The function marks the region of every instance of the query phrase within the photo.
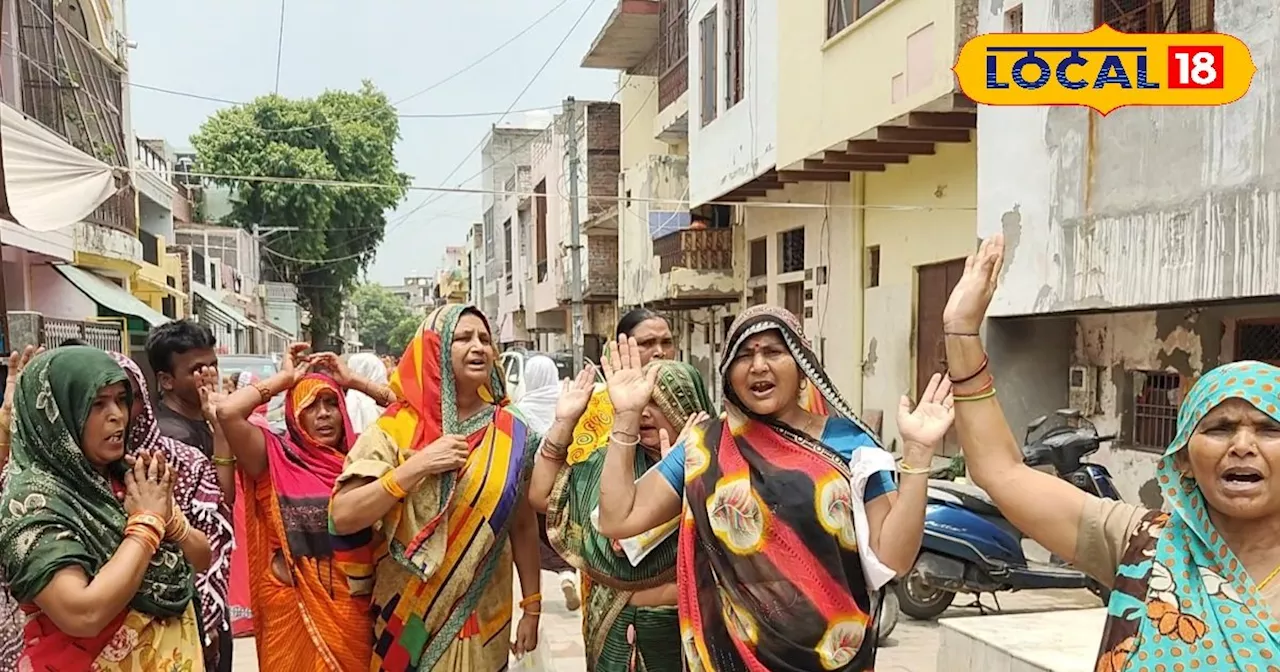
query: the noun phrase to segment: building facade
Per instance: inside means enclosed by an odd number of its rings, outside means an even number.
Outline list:
[[[1279,149],[1271,129],[1280,119],[1269,78],[1256,76],[1246,97],[1223,108],[1122,108],[1105,117],[1081,108],[982,108],[979,112],[978,222],[981,236],[1003,231],[1007,245],[1002,285],[991,306],[987,337],[1004,405],[1014,427],[1065,405],[1083,410],[1104,433],[1120,437],[1095,458],[1111,467],[1124,499],[1159,506],[1154,464],[1175,434],[1177,410],[1184,394],[1201,374],[1219,364],[1244,359],[1280,362],[1280,272],[1273,260],[1280,241],[1280,168],[1269,158]],[[1122,14],[1114,4],[1082,0],[1024,4],[1004,0],[981,13],[982,31],[1085,32],[1104,21],[1117,29],[1140,32],[1218,32],[1234,35],[1250,45],[1268,44],[1274,31],[1270,4],[1192,1],[1163,16],[1150,11],[1155,3],[1130,3]],[[1252,49],[1259,72],[1267,72],[1280,58],[1271,49]]]

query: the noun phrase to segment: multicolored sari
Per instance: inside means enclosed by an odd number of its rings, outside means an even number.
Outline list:
[[[305,376],[287,393],[285,408],[287,433],[280,437],[263,426],[269,470],[255,480],[245,479],[245,518],[254,631],[260,667],[269,670],[322,670],[350,672],[367,669],[372,642],[369,609],[375,542],[372,529],[348,536],[331,534],[328,525],[328,504],[346,452],[356,438],[347,419],[342,390],[330,377],[315,373]],[[306,433],[300,421],[300,414],[323,394],[335,396],[344,422],[344,444],[338,449],[330,448]],[[273,562],[278,553],[290,580],[289,584],[277,577]]]
[[[3,494],[0,498],[0,563],[13,595],[26,613],[25,646],[18,669],[138,671],[160,669],[204,670],[193,602],[195,591],[191,569],[176,544],[163,543],[143,575],[140,588],[125,609],[95,637],[78,638],[65,635],[33,603],[59,570],[79,566],[89,577],[97,574],[123,542],[127,515],[119,500],[123,462],[113,465],[111,478],[97,472],[83,454],[79,438],[100,389],[126,381],[126,374],[106,352],[88,346],[69,346],[43,353],[33,358],[20,375],[15,393],[12,450]]]
[[[637,607],[629,605],[634,592],[675,582],[678,537],[672,534],[634,566],[618,549],[618,545],[598,532],[591,518],[599,504],[600,483],[607,449],[594,450],[582,462],[562,465],[554,482],[547,515],[547,536],[558,553],[586,576],[583,629],[589,672],[665,671],[680,669],[679,620],[676,607]],[[716,414],[698,371],[684,362],[654,360],[646,367],[661,369],[652,397],[669,423],[678,428],[699,411]],[[634,472],[642,475],[661,458],[656,452],[636,450]]]
[[[481,396],[493,405],[471,418],[458,418],[454,372],[450,360],[450,346],[459,319],[467,311],[483,318],[473,307],[451,304],[437,309],[426,319],[391,378],[391,386],[400,399],[361,438],[350,454],[339,482],[380,477],[444,434],[466,435],[472,452],[461,470],[428,478],[386,514],[379,527],[388,538],[388,555],[377,564],[374,593],[374,645],[371,671],[442,670],[461,672],[497,672],[506,668],[510,651],[512,607],[512,557],[508,535],[517,505],[524,501],[538,440],[521,418],[506,408],[502,376],[496,365]]]
[[[691,672],[807,672],[815,670],[866,672],[875,660],[872,618],[878,598],[868,590],[858,554],[848,465],[835,451],[774,419],[752,414],[728,385],[730,365],[746,338],[769,330],[780,332],[799,369],[826,400],[829,413],[850,419],[871,438],[876,435],[859,421],[828,380],[794,317],[786,310],[759,305],[741,313],[733,325],[721,363],[727,414],[694,431],[686,440],[685,505],[680,534],[678,568],[681,637],[686,664]]]
[[[127,374],[139,394],[141,406],[140,411],[133,419],[129,434],[129,449],[132,454],[141,451],[160,451],[175,471],[174,499],[193,527],[206,535],[211,547],[212,561],[208,570],[196,576],[196,587],[200,602],[207,668],[217,669],[218,649],[211,645],[214,637],[228,628],[228,583],[233,537],[230,508],[225,503],[213,464],[198,448],[161,435],[143,372],[132,359],[121,353],[109,353]]]
[[[1169,513],[1154,511],[1148,514],[1135,532],[1118,569],[1096,670],[1100,672],[1127,672],[1152,669],[1233,671],[1272,670],[1280,666],[1280,621],[1245,568],[1215,529],[1204,497],[1194,479],[1186,476],[1176,467],[1175,456],[1186,447],[1200,420],[1224,401],[1239,397],[1280,423],[1280,368],[1254,360],[1221,365],[1198,380],[1182,403],[1178,417],[1178,433],[1158,464],[1157,477]]]

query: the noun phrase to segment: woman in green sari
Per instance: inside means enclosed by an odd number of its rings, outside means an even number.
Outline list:
[[[530,499],[535,509],[547,512],[547,535],[554,549],[582,573],[585,597],[583,607],[588,672],[664,671],[681,669],[681,661],[675,568],[677,547],[676,520],[644,535],[619,542],[600,535],[595,524],[599,499],[599,482],[608,450],[597,448],[579,462],[568,463],[569,445],[584,437],[575,437],[574,428],[586,410],[594,382],[594,371],[588,367],[574,381],[566,383],[556,407],[556,420],[546,434],[530,485]],[[654,359],[645,368],[655,381],[651,400],[641,417],[639,435],[616,438],[643,447],[635,455],[637,473],[643,473],[659,461],[663,451],[676,442],[676,434],[715,413],[699,372],[687,363]]]

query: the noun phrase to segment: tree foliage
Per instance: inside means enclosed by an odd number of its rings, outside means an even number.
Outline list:
[[[310,311],[312,340],[316,347],[324,347],[339,324],[343,301],[373,257],[384,236],[387,211],[397,206],[406,196],[410,178],[399,171],[393,148],[399,137],[399,120],[387,97],[366,80],[358,92],[328,91],[313,99],[290,99],[275,95],[263,96],[245,105],[224,109],[211,116],[191,139],[197,153],[198,172],[215,175],[210,181],[233,190],[232,211],[222,223],[253,231],[256,225],[268,230],[263,235],[263,268],[266,279],[297,284],[303,307]],[[300,179],[311,183],[244,180],[239,176]],[[387,186],[377,187],[350,187],[316,184],[317,180]],[[274,228],[297,229],[271,233]]]
[[[406,350],[409,344],[416,335],[423,321],[423,316],[410,314],[403,318],[390,333],[388,344],[392,354],[398,355]]]
[[[353,292],[349,301],[356,307],[358,330],[362,343],[373,348],[380,354],[393,353],[398,355],[404,347],[395,347],[391,338],[395,329],[407,318],[411,317],[409,308],[402,300],[380,285],[372,284],[361,284]]]

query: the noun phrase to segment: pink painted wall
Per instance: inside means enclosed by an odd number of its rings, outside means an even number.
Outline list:
[[[37,264],[30,267],[31,291],[31,304],[29,309],[49,316],[67,319],[82,320],[89,316],[96,316],[98,309],[96,304],[87,296],[63,277],[55,268],[48,264]]]
[[[560,250],[562,235],[560,223],[566,206],[566,201],[563,161],[565,148],[563,134],[552,132],[549,142],[537,141],[532,147],[531,174],[531,186],[545,180],[547,193],[546,236],[548,272],[545,282],[535,282],[533,296],[530,301],[535,312],[559,310],[557,292],[564,279],[563,256]],[[536,274],[536,250],[530,249],[530,257]],[[531,239],[531,248],[536,245],[536,234]]]

